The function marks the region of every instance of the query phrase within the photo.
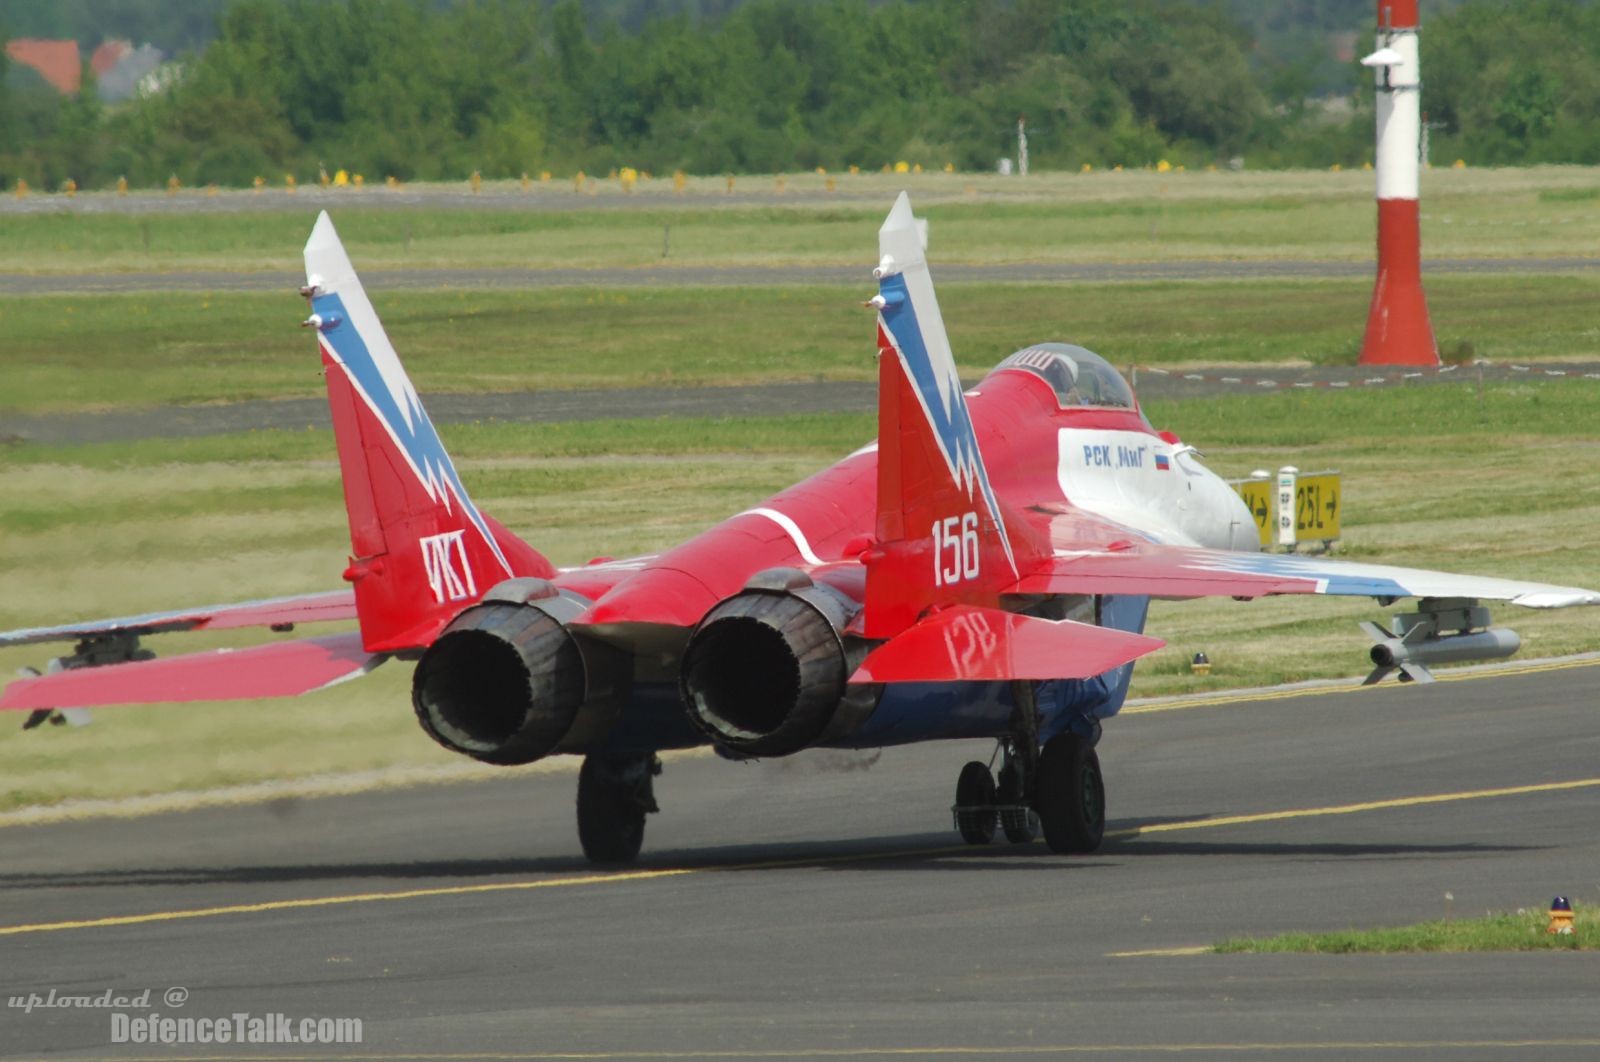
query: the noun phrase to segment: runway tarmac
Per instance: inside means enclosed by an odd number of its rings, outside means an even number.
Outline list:
[[[153,990],[152,1010],[200,1019],[244,1012],[362,1019],[362,1044],[290,1048],[247,1045],[137,1049],[111,1046],[103,1010],[0,1011],[0,1054],[24,1056],[507,1057],[558,1058],[1043,1056],[1373,1059],[1590,1059],[1600,1055],[1600,953],[1365,956],[1226,956],[1173,953],[1236,935],[1383,925],[1547,903],[1556,892],[1600,902],[1600,729],[1594,718],[1597,667],[1592,661],[1417,686],[1268,693],[1237,700],[1140,705],[1108,725],[1102,746],[1114,836],[1092,857],[1054,857],[1041,846],[961,847],[946,813],[960,763],[989,750],[960,743],[735,765],[703,754],[668,762],[640,864],[631,873],[598,873],[580,861],[572,823],[572,771],[359,795],[0,830],[0,945],[7,994]],[[161,1002],[171,987],[189,990],[181,1008]]]

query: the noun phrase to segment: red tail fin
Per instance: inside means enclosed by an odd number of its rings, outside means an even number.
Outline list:
[[[364,644],[369,651],[392,651],[428,645],[444,625],[496,583],[517,576],[553,577],[555,570],[546,559],[474,506],[361,286],[328,216],[322,213],[306,246],[307,292],[313,311],[308,323],[318,331],[349,516],[353,558],[345,577],[353,582]]]
[[[989,480],[953,360],[909,201],[903,193],[880,231],[880,292],[877,297],[880,371],[877,538],[880,544],[869,570],[861,633],[873,638],[891,637],[911,626],[931,605],[956,603],[994,606],[1001,591],[1041,559],[1037,549],[1008,529],[1005,512]]]

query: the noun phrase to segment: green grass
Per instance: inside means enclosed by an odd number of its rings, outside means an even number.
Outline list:
[[[801,286],[790,288],[385,292],[375,280],[370,294],[421,391],[502,391],[875,378],[872,318],[859,307],[861,289]],[[296,327],[306,311],[296,296],[232,293],[1,297],[0,412],[36,412],[319,395],[322,385],[313,342]],[[941,289],[942,306],[963,373],[976,377],[1026,342],[1050,338],[1077,341],[1123,365],[1353,364],[1358,352],[1371,282],[1352,280],[1031,285],[951,284]],[[1594,307],[1600,304],[1600,276],[1449,276],[1429,281],[1431,311],[1442,349],[1469,346],[1477,356],[1499,361],[1600,357]]]
[[[684,264],[869,264],[876,259],[874,231],[899,189],[907,188],[930,221],[935,262],[1318,258],[1371,259],[1374,217],[1372,173],[1302,171],[1266,173],[1147,173],[1040,174],[1023,181],[975,175],[840,176],[836,193],[826,193],[817,174],[789,175],[780,196],[774,178],[740,178],[737,190],[766,197],[767,205],[728,202],[721,180],[695,181],[681,198],[659,180],[626,197],[613,182],[600,181],[592,200],[558,180],[523,193],[514,185],[492,186],[465,206],[448,206],[438,192],[461,193],[461,185],[407,189],[418,201],[402,210],[378,209],[394,195],[378,187],[329,195],[229,192],[255,206],[267,201],[283,209],[269,211],[118,214],[25,211],[26,204],[0,200],[0,271],[57,272],[298,270],[299,252],[318,208],[330,208],[358,265],[367,270],[402,267],[651,267],[662,263],[664,227],[671,226],[669,262]],[[1424,238],[1429,256],[1591,255],[1600,243],[1600,216],[1590,195],[1593,171],[1579,167],[1536,167],[1516,170],[1429,170],[1422,179]]]
[[[1151,419],[1205,448],[1210,466],[1227,476],[1284,464],[1340,468],[1346,476],[1343,556],[1600,587],[1600,436],[1594,380],[1490,384],[1480,402],[1471,384],[1359,392],[1313,392],[1155,404]],[[11,501],[0,513],[0,629],[333,587],[346,562],[348,541],[329,432],[266,432],[224,437],[67,447],[0,447],[0,481]],[[562,564],[653,550],[681,540],[827,464],[874,434],[870,414],[757,418],[636,420],[538,425],[447,425],[442,431],[476,500]],[[86,796],[113,796],[372,767],[446,762],[450,758],[419,733],[410,710],[404,664],[311,698],[251,704],[107,709],[89,729],[0,730],[0,807]],[[1134,696],[1185,693],[1300,679],[1360,675],[1368,667],[1357,621],[1384,615],[1371,600],[1276,598],[1256,601],[1157,602],[1148,628],[1170,644],[1135,671]],[[1526,657],[1600,649],[1600,632],[1586,615],[1503,608],[1496,617],[1524,635]],[[162,655],[243,642],[254,635],[172,635],[152,640]],[[43,662],[49,647],[0,650],[0,675]],[[1186,661],[1199,648],[1215,662],[1209,678],[1190,676]]]
[[[1481,918],[1431,921],[1408,926],[1323,933],[1293,933],[1264,938],[1232,938],[1219,943],[1214,950],[1219,953],[1283,954],[1351,954],[1437,952],[1497,952],[1555,950],[1560,951],[1593,950],[1600,946],[1600,918],[1589,905],[1574,905],[1574,932],[1570,935],[1548,934],[1548,911],[1540,906],[1511,913],[1491,913]]]

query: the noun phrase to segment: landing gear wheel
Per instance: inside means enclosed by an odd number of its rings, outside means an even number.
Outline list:
[[[1039,821],[1037,813],[1029,808],[1013,809],[1000,812],[1000,824],[1006,840],[1013,844],[1024,844],[1033,842],[1038,835]],[[1018,804],[1023,802],[1021,785],[1016,778],[1016,769],[1009,761],[1001,770],[998,782],[998,790],[1002,803]]]
[[[1103,840],[1105,826],[1105,791],[1098,758],[1091,743],[1073,733],[1057,735],[1046,743],[1040,755],[1035,803],[1047,843],[1053,852],[1068,854],[1094,852]]]
[[[590,861],[599,864],[631,863],[641,850],[646,814],[657,810],[653,795],[653,776],[660,772],[660,763],[654,756],[633,760],[611,760],[590,756],[585,758],[579,774],[577,798],[578,834],[583,851]]]
[[[957,807],[992,806],[995,802],[996,790],[995,783],[987,765],[979,761],[970,761],[962,768],[958,780],[955,802]],[[975,845],[989,844],[994,835],[998,818],[997,812],[991,809],[979,811],[957,811],[955,815],[958,829],[965,843]]]

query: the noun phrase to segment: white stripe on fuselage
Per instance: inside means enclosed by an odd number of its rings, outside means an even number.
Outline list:
[[[788,534],[802,558],[812,565],[820,566],[826,563],[813,552],[804,534],[794,520],[787,515],[777,510],[768,508],[754,508],[738,514],[738,516],[749,515],[759,515],[771,520]]]

